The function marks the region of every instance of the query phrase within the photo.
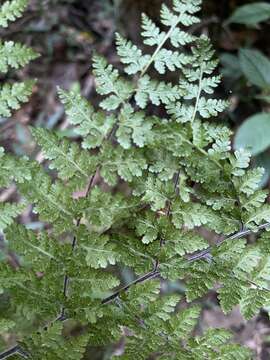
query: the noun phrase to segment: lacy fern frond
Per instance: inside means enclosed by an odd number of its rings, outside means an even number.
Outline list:
[[[0,115],[6,117],[10,117],[12,114],[12,110],[19,110],[21,103],[27,102],[30,95],[31,95],[33,86],[35,81],[27,80],[29,81],[19,83],[15,83],[11,85],[6,83],[0,90]]]
[[[83,358],[86,347],[116,344],[124,337],[120,359],[146,359],[152,356],[162,359],[194,360],[199,359],[252,359],[251,351],[231,342],[231,334],[222,329],[210,329],[200,336],[192,336],[200,314],[200,307],[186,303],[198,299],[216,289],[222,310],[227,313],[237,304],[247,320],[257,314],[261,307],[269,306],[270,296],[269,233],[264,231],[270,223],[270,206],[266,202],[267,192],[259,189],[263,169],[250,169],[250,154],[244,149],[233,152],[231,148],[231,131],[215,118],[226,109],[228,102],[214,97],[214,91],[222,79],[216,74],[217,63],[208,37],[191,35],[187,27],[200,22],[196,14],[201,8],[201,0],[174,0],[172,10],[163,4],[161,11],[162,30],[144,14],[142,20],[142,34],[147,50],[139,47],[120,35],[115,36],[117,51],[126,75],[97,54],[93,57],[93,69],[101,109],[95,109],[75,86],[69,91],[59,89],[59,96],[65,108],[69,123],[79,137],[76,143],[46,129],[32,129],[33,136],[41,150],[47,167],[25,158],[16,159],[0,151],[1,174],[0,179],[1,187],[15,182],[19,193],[32,208],[35,215],[43,225],[43,229],[33,231],[14,223],[21,205],[3,204],[3,215],[0,222],[8,251],[16,252],[19,267],[14,271],[8,261],[0,262],[0,287],[10,300],[6,318],[15,324],[10,331],[22,341],[11,350],[2,354],[24,354],[33,359]],[[25,100],[24,90],[17,85],[3,86],[0,102],[1,115],[7,116]],[[164,294],[160,289],[160,276],[166,282],[180,280],[184,294]],[[2,69],[22,65],[33,56],[29,53],[21,63],[13,59],[13,54],[3,62]],[[78,337],[66,337],[63,327],[65,319],[75,330],[80,329]],[[209,245],[204,233],[215,233],[216,244]],[[129,269],[129,283],[122,275],[124,267]],[[252,233],[257,234],[251,243],[246,238]],[[27,329],[20,326],[27,315]],[[169,71],[172,81],[168,82],[165,76]]]
[[[5,27],[7,27],[9,22],[16,20],[16,18],[20,17],[26,8],[29,2],[29,0],[9,0],[11,1],[6,1],[1,5],[0,12],[0,26]]]
[[[20,215],[25,206],[21,204],[16,204],[6,203],[2,204],[1,202],[0,206],[1,212],[0,227],[0,231],[3,232],[9,224],[10,225],[13,221],[13,219]]]
[[[70,123],[76,126],[75,131],[84,139],[82,144],[83,148],[88,149],[99,147],[102,143],[103,139],[110,133],[116,120],[113,115],[107,116],[102,111],[95,113],[93,108],[89,105],[88,101],[81,96],[77,89],[74,89],[70,92],[66,92],[62,90],[59,90],[59,93],[61,100],[65,106],[66,112],[69,117]]]
[[[14,41],[7,41],[0,44],[0,72],[6,73],[10,67],[11,68],[17,69],[26,65],[32,60],[36,59],[39,56],[32,49],[24,45],[17,43],[12,42]]]
[[[18,110],[21,104],[27,102],[31,94],[34,83],[34,81],[28,80],[28,81],[19,83],[9,84],[4,84],[0,89],[0,115],[4,117],[10,117],[13,110]],[[38,54],[36,53],[30,48],[24,45],[10,41],[0,41],[0,72],[7,73],[10,68],[17,69],[26,65],[32,60],[38,57]],[[11,1],[7,1],[2,4],[0,8],[0,27],[7,27],[9,23],[20,17],[28,4],[28,0],[13,0]]]

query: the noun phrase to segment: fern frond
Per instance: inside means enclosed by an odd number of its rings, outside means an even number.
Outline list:
[[[166,33],[165,32],[161,32],[159,28],[146,14],[142,14],[142,31],[141,35],[145,38],[144,41],[145,44],[150,46],[159,45],[164,39],[166,35]]]
[[[100,106],[103,110],[95,109],[75,86],[69,91],[59,90],[68,118],[83,146],[46,129],[32,129],[33,137],[41,148],[47,166],[24,158],[14,159],[0,148],[1,187],[14,182],[20,195],[31,205],[42,229],[30,230],[13,222],[23,209],[13,203],[3,205],[0,226],[8,250],[16,253],[19,265],[15,272],[6,259],[0,262],[0,287],[12,304],[6,317],[19,324],[7,331],[20,334],[22,350],[35,359],[82,358],[86,346],[105,346],[116,343],[124,336],[123,359],[145,359],[157,356],[162,360],[219,359],[252,359],[248,349],[231,343],[231,334],[221,329],[210,329],[200,336],[193,336],[200,308],[183,303],[180,295],[160,292],[160,276],[164,283],[181,280],[181,288],[187,301],[196,301],[210,291],[217,290],[221,307],[226,313],[239,304],[244,317],[251,318],[262,307],[269,305],[270,251],[268,233],[250,243],[244,237],[270,227],[270,207],[265,202],[267,193],[259,189],[262,169],[248,170],[251,156],[244,148],[231,153],[231,132],[226,126],[203,120],[218,116],[228,104],[213,95],[221,79],[214,72],[218,64],[208,37],[191,35],[186,27],[199,21],[196,14],[200,9],[201,0],[174,0],[172,10],[163,5],[161,12],[162,30],[144,14],[142,20],[144,43],[152,48],[146,53],[130,41],[117,35],[116,41],[118,54],[127,74],[135,77],[125,77],[102,57],[94,55],[93,64],[97,93],[102,97]],[[30,95],[27,85],[4,85],[0,95],[0,115],[8,116]],[[11,43],[2,43],[3,59],[0,68],[4,71],[24,65],[34,56],[25,47]],[[69,339],[63,336],[70,327],[63,328],[63,320],[69,320],[66,325],[81,324],[88,334]],[[162,75],[177,70],[172,83],[165,82]],[[152,66],[160,73],[157,80],[146,74]],[[209,246],[205,230],[211,232],[214,243]],[[127,266],[130,282],[121,273]],[[23,321],[27,316],[27,330]]]
[[[97,55],[93,57],[93,72],[95,76],[97,87],[97,92],[101,95],[109,95],[106,99],[101,102],[100,105],[103,109],[108,110],[115,110],[130,97],[134,90],[132,84],[120,78],[118,70],[114,69],[112,65],[108,65],[105,59]]]
[[[6,227],[10,225],[17,216],[21,214],[21,213],[25,207],[25,204],[4,203],[3,203],[1,203],[0,206],[1,217],[0,220],[0,232],[3,232],[6,228]]]
[[[78,337],[72,338],[66,338],[63,334],[63,323],[58,322],[51,325],[45,330],[42,329],[34,334],[30,337],[24,341],[20,343],[23,347],[35,354],[35,359],[40,360],[44,359],[44,351],[46,354],[46,358],[49,359],[49,358],[57,360],[63,359],[63,357],[69,360],[79,360],[83,358],[88,340],[88,335],[83,335]]]
[[[12,110],[17,110],[20,108],[20,104],[27,102],[32,92],[33,84],[34,86],[34,81],[28,80],[29,81],[12,84],[14,85],[4,84],[0,91],[0,115],[6,117],[10,117],[12,113]]]
[[[65,107],[66,112],[68,116],[70,123],[76,126],[75,130],[79,135],[83,137],[82,145],[84,149],[89,149],[99,147],[104,139],[108,136],[111,131],[116,120],[113,116],[106,116],[104,113],[100,112],[95,113],[94,109],[90,105],[87,100],[80,95],[79,91],[73,89],[72,91],[68,92],[59,89],[59,95],[61,100]]]
[[[115,265],[118,258],[118,255],[115,248],[112,244],[108,244],[109,242],[109,237],[103,236],[104,237],[98,236],[95,239],[92,235],[91,238],[82,239],[82,249],[87,252],[86,257],[86,261],[87,265],[94,269],[105,268],[109,265]]]
[[[264,168],[257,168],[246,172],[246,174],[240,178],[238,177],[235,178],[235,186],[239,191],[240,192],[245,194],[249,197],[255,193],[258,188],[264,174]]]
[[[17,43],[12,42],[14,41],[7,41],[0,44],[0,72],[6,73],[10,67],[16,69],[17,69],[26,65],[32,60],[36,59],[38,56],[38,54],[28,47],[24,45]]]
[[[32,176],[28,157],[24,157],[17,159],[4,153],[4,151],[1,153],[0,151],[0,164],[1,168],[0,177],[0,187],[4,187],[8,186],[11,182],[15,181],[17,183],[21,183],[25,181],[30,181]]]
[[[154,124],[152,118],[145,118],[145,114],[142,112],[134,112],[134,109],[129,105],[125,105],[122,109],[119,115],[118,130],[117,128],[116,135],[117,139],[120,145],[125,149],[131,148],[133,142],[140,147],[144,147],[146,143],[152,139],[152,134],[151,130]]]
[[[44,222],[48,222],[54,224],[54,229],[56,233],[60,233],[71,230],[74,227],[73,220],[78,215],[79,209],[67,188],[60,182],[53,183],[50,177],[38,166],[37,166],[32,169],[32,177],[36,180],[30,188],[28,183],[18,184],[18,188],[23,195],[30,203],[35,204],[35,212],[39,213],[41,218]]]
[[[9,22],[16,20],[16,18],[20,17],[27,6],[29,2],[28,0],[9,0],[11,1],[6,1],[1,5],[0,12],[0,26],[5,27],[7,27]]]
[[[122,148],[114,148],[110,146],[103,146],[99,160],[102,165],[101,172],[100,170],[101,175],[108,184],[114,186],[117,182],[118,175],[124,180],[128,182],[133,182],[134,178],[138,178],[143,175],[143,171],[147,169],[148,166],[145,158],[143,152],[139,149],[133,148],[126,151]]]
[[[151,58],[151,56],[149,55],[143,55],[141,50],[136,47],[135,45],[123,38],[117,33],[116,36],[116,40],[117,52],[121,59],[121,63],[129,65],[125,67],[125,69],[126,73],[130,75],[142,71],[146,65],[147,65]]]
[[[140,108],[144,109],[150,101],[154,105],[158,106],[162,103],[163,104],[168,104],[177,100],[181,97],[182,93],[180,87],[174,86],[170,83],[160,82],[153,80],[147,75],[141,77],[138,82],[138,86],[135,97],[137,104]]]
[[[79,146],[75,143],[71,143],[66,139],[60,140],[56,135],[45,129],[39,128],[32,128],[31,130],[32,134],[40,147],[42,148],[44,155],[46,159],[50,160],[50,168],[58,170],[58,174],[61,179],[66,180],[74,178],[79,180],[82,178],[85,182],[95,171],[97,166],[97,162],[94,157],[90,159],[94,161],[89,161],[89,155],[87,151],[81,150]]]

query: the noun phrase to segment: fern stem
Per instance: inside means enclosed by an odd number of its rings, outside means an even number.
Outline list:
[[[191,125],[193,123],[196,117],[198,111],[198,107],[200,98],[202,91],[202,83],[204,71],[203,70],[203,66],[201,65],[200,69],[199,84],[196,100],[192,117],[191,121]],[[197,146],[191,142],[187,140],[184,140],[188,143],[193,146],[200,152],[205,156],[209,157],[209,154],[204,150]],[[217,161],[216,160],[211,158],[211,159],[219,168],[223,169],[222,165]]]
[[[24,350],[23,351],[19,345],[16,345],[11,348],[5,351],[0,354],[0,359],[6,359],[16,354],[18,354],[25,358],[28,358],[29,356]]]
[[[132,286],[146,281],[158,277],[161,273],[156,269],[143,275],[138,278],[122,288],[113,294],[102,300],[102,304],[107,304],[119,297],[120,294],[129,290]],[[240,238],[266,228],[270,227],[270,222],[268,222],[257,227],[256,229],[252,230],[245,230],[238,232],[227,238],[219,242],[220,243],[216,246],[220,246],[223,242]],[[191,262],[199,260],[206,257],[206,256],[210,254],[212,247],[210,247],[198,253],[190,256],[186,259]],[[258,287],[259,286],[249,280],[249,282]],[[260,287],[264,290],[270,291],[269,289],[262,287]]]
[[[157,268],[141,276],[125,286],[121,288],[117,291],[111,295],[103,299],[101,302],[103,305],[108,304],[119,297],[122,293],[127,291],[133,286],[146,281],[154,279],[161,275]],[[256,229],[250,230],[243,230],[234,234],[231,236],[221,241],[218,246],[222,243],[226,241],[235,239],[243,237],[250,234],[270,227],[270,222],[260,225]],[[5,359],[17,353],[18,353],[26,358],[29,356],[22,350],[19,345],[15,345],[14,347],[0,354],[0,359]],[[208,248],[188,257],[187,256],[187,260],[191,262],[199,260],[205,258],[210,254],[212,247]],[[259,286],[251,280],[246,279],[249,283],[261,289],[269,292],[270,290],[262,286]],[[63,321],[67,319],[64,313],[58,317],[55,321]]]
[[[119,289],[118,291],[111,295],[107,297],[102,300],[102,304],[107,304],[119,297],[121,293],[125,292],[130,289],[133,285],[138,285],[136,284],[142,283],[151,279],[153,279],[159,276],[160,274],[158,270],[154,270],[152,271],[147,273],[141,276],[133,281],[127,285]]]
[[[94,180],[99,169],[99,167],[98,167],[88,183],[85,195],[86,198],[88,196],[91,189],[93,185],[94,181]],[[63,294],[64,298],[67,298],[68,287],[69,281],[69,276],[66,274],[64,277]],[[60,314],[57,318],[56,321],[60,321],[63,319],[65,319],[65,307],[63,306],[60,312]],[[76,245],[77,241],[77,237],[78,236],[74,235],[72,243],[72,252],[74,252]],[[78,218],[76,222],[76,227],[79,227],[81,222],[82,218]]]
[[[253,229],[242,230],[218,242],[215,246],[219,246],[225,242],[229,241],[230,240],[238,239],[251,234],[270,227],[270,222],[268,222],[258,226],[257,228],[252,230]],[[207,257],[208,254],[209,256],[213,247],[214,246],[210,246],[210,247],[187,257],[187,260],[193,262]]]
[[[178,25],[180,20],[181,14],[180,14],[177,21],[171,27],[167,33],[168,34],[165,34],[164,38],[158,46],[148,62],[141,72],[141,73],[140,77],[144,76],[147,71],[151,65],[154,61],[159,52],[162,48],[166,42],[170,37],[175,29]]]
[[[191,121],[191,123],[193,123],[196,117],[196,116],[198,109],[199,102],[202,90],[202,82],[204,71],[203,72],[203,67],[201,64],[200,69],[200,74],[198,87],[198,91],[197,93],[195,105]]]

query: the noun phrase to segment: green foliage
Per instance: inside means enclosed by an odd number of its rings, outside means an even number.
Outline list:
[[[12,223],[14,218],[15,218],[21,213],[24,208],[24,206],[19,204],[4,203],[3,205],[1,202],[0,207],[1,211],[0,228],[1,233],[6,227]]]
[[[66,112],[69,118],[70,124],[76,125],[75,130],[78,134],[84,138],[82,145],[84,149],[88,149],[95,148],[100,146],[103,140],[109,133],[112,129],[113,125],[116,121],[113,116],[106,117],[105,113],[99,112],[95,112],[86,99],[82,98],[77,88],[75,88],[69,92],[62,91],[64,90],[59,90],[59,94],[62,101],[65,106]]]
[[[247,89],[235,90],[242,92],[247,90],[250,98],[261,102],[262,112],[257,112],[246,119],[240,127],[237,132],[234,144],[237,149],[244,147],[249,149],[254,157],[254,162],[258,165],[263,166],[266,170],[262,183],[265,184],[269,178],[270,170],[267,151],[269,147],[269,132],[267,118],[268,118],[267,107],[264,106],[265,103],[269,103],[270,77],[269,79],[270,61],[260,50],[245,48],[240,48],[238,56],[230,54],[223,54],[222,61],[224,68],[223,73],[231,83],[229,86],[231,87],[235,81],[242,77],[247,81],[242,83]],[[235,18],[236,22],[242,23],[248,25],[254,25],[258,22],[269,17],[269,4],[259,2],[242,6],[232,15],[231,19]]]
[[[101,57],[96,55],[93,59],[93,73],[96,79],[97,91],[100,95],[109,95],[106,99],[101,102],[100,105],[103,109],[108,111],[116,109],[130,97],[133,91],[133,87],[131,83],[128,82],[119,76],[118,70],[114,69],[112,65],[107,63],[105,59]]]
[[[253,156],[259,154],[265,150],[270,146],[269,138],[270,128],[270,113],[258,113],[246,119],[246,120],[239,128],[236,134],[235,141],[235,147],[239,149],[240,148],[245,148],[249,150]]]
[[[269,165],[267,159],[267,150],[269,147],[269,140],[268,142],[269,134],[268,124],[269,114],[266,112],[258,112],[252,116],[248,117],[239,128],[236,135],[234,144],[236,148],[244,147],[249,149],[254,157],[257,164],[263,166],[266,170],[265,176],[263,182],[266,182],[269,177]],[[255,97],[263,102],[269,102],[270,77],[269,79],[270,63],[269,59],[258,50],[250,49],[240,49],[238,62],[239,64],[239,69],[246,78],[248,82],[248,85],[253,85],[257,87],[261,93]]]
[[[34,82],[30,80],[26,82],[16,83],[12,84],[14,85],[6,84],[0,89],[0,115],[6,117],[10,117],[12,113],[10,112],[13,110],[17,110],[20,108],[20,104],[23,103],[27,102],[28,99],[32,92],[32,90],[34,83]]]
[[[241,68],[246,77],[250,83],[259,87],[263,89],[266,89],[270,87],[270,77],[269,73],[270,67],[270,60],[259,51],[252,49],[241,49],[239,55],[239,59]]]
[[[0,71],[4,73],[8,71],[9,67],[17,69],[27,64],[32,60],[33,60],[38,56],[32,49],[18,43],[14,43],[13,41],[7,41],[0,44],[0,52],[1,56],[0,65]]]
[[[7,260],[0,263],[0,285],[2,293],[8,296],[8,310],[4,319],[13,323],[3,325],[19,340],[20,349],[35,359],[82,359],[87,346],[98,346],[118,343],[124,337],[122,359],[146,359],[153,356],[163,359],[251,359],[252,355],[247,349],[231,342],[231,334],[221,329],[210,329],[200,336],[194,336],[194,328],[200,315],[200,307],[186,304],[207,294],[209,290],[217,289],[220,306],[227,313],[238,304],[247,320],[257,314],[261,307],[269,306],[270,252],[268,231],[251,244],[243,236],[267,227],[270,220],[270,207],[265,202],[267,194],[258,187],[263,173],[261,168],[249,170],[250,154],[242,148],[231,152],[231,131],[213,119],[226,108],[227,102],[214,97],[214,91],[221,79],[215,73],[217,65],[209,39],[205,36],[190,35],[186,27],[199,22],[196,14],[200,9],[201,0],[174,0],[172,10],[163,5],[161,12],[162,30],[144,15],[142,21],[144,42],[151,47],[148,54],[118,34],[116,41],[117,50],[126,73],[135,77],[125,77],[102,57],[94,55],[93,66],[97,91],[102,97],[99,110],[94,109],[75,86],[70,91],[58,90],[70,123],[80,138],[76,143],[45,129],[32,129],[33,136],[42,151],[45,166],[24,158],[16,159],[0,150],[1,173],[0,182],[5,187],[14,182],[20,195],[44,225],[43,229],[33,231],[13,220],[22,210],[21,205],[7,204],[2,205],[1,223],[6,249],[17,256],[18,264],[15,272]],[[166,281],[182,280],[186,290],[183,298],[175,294],[164,294],[160,289],[160,275]],[[200,228],[220,236],[217,244],[210,247]],[[129,283],[121,275],[127,266],[132,277]],[[172,72],[173,83],[167,83],[162,74]],[[159,80],[153,79],[147,72],[151,69],[157,71]],[[163,117],[159,117],[156,107],[161,105]],[[8,102],[5,107],[14,108]]]
[[[81,150],[79,146],[75,143],[71,143],[65,139],[61,141],[58,137],[47,130],[40,128],[32,128],[32,133],[39,146],[43,149],[44,155],[46,159],[50,160],[50,169],[56,169],[60,178],[64,180],[69,180],[74,178],[78,179],[82,179],[86,182],[88,178],[95,170],[97,165],[95,161],[91,162],[89,160],[89,155],[87,151]]]
[[[38,333],[31,336],[26,343],[22,342],[21,345],[24,346],[24,345],[32,351],[34,350],[34,354],[33,358],[30,354],[30,359],[38,359],[43,360],[48,359],[63,359],[64,356],[67,359],[77,360],[81,359],[85,349],[88,339],[87,335],[80,336],[79,338],[75,337],[70,339],[62,337],[62,333],[63,325],[59,322],[51,325],[48,329],[44,330],[43,329]]]
[[[31,94],[34,82],[30,80],[20,83],[4,84],[0,89],[0,116],[6,117],[10,117],[13,110],[18,110],[21,103],[25,103],[27,101]],[[17,69],[27,64],[38,56],[33,50],[24,45],[8,41],[4,42],[0,41],[0,52],[1,56],[0,65],[0,72],[7,73],[10,68],[14,68]],[[28,0],[13,0],[11,1],[7,1],[2,4],[0,10],[0,27],[7,27],[9,22],[14,20],[20,16],[28,4]]]
[[[255,2],[253,3],[244,5],[237,8],[228,20],[228,22],[243,24],[247,25],[248,26],[254,26],[261,22],[269,19],[270,17],[270,4],[266,2]]]
[[[13,22],[16,18],[20,17],[27,6],[29,1],[27,0],[12,0],[10,1],[6,1],[1,5],[0,12],[0,26],[5,27],[7,27],[9,22]]]

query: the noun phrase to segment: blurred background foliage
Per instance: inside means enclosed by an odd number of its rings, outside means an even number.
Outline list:
[[[159,9],[162,2],[170,3],[170,0],[33,0],[23,18],[15,23],[7,30],[1,30],[0,38],[19,41],[32,47],[42,55],[27,68],[16,74],[12,71],[8,74],[9,80],[32,77],[39,79],[30,102],[22,107],[11,119],[0,118],[0,143],[9,151],[18,155],[27,155],[38,160],[42,156],[37,150],[28,130],[28,125],[41,126],[58,131],[62,134],[75,138],[74,132],[66,120],[64,112],[56,93],[58,86],[68,89],[75,83],[80,84],[82,92],[96,106],[98,99],[94,90],[94,81],[91,71],[91,56],[94,51],[102,54],[115,65],[119,65],[114,49],[114,33],[118,31],[142,46],[139,34],[140,13],[145,12],[158,22]],[[262,186],[269,187],[270,159],[270,2],[242,0],[204,0],[203,21],[191,29],[192,32],[203,32],[211,37],[220,59],[220,70],[223,75],[223,84],[218,90],[219,96],[230,100],[230,106],[220,120],[232,128],[236,134],[232,140],[235,148],[248,146],[253,156],[253,164],[265,167],[266,173]],[[199,327],[212,326],[225,327],[234,331],[236,340],[251,347],[257,354],[259,359],[270,359],[270,329],[267,308],[259,317],[245,323],[237,309],[229,316],[224,317],[218,306],[214,292],[204,300],[204,310]],[[90,349],[86,359],[109,359],[110,349]],[[0,191],[0,202],[16,197],[16,188],[11,188]],[[23,220],[36,230],[44,225],[33,218],[30,209]],[[181,284],[164,284],[164,291],[183,291]],[[0,311],[5,311],[5,299],[1,297]],[[130,277],[128,270],[122,277]],[[2,76],[1,82],[8,80]]]

